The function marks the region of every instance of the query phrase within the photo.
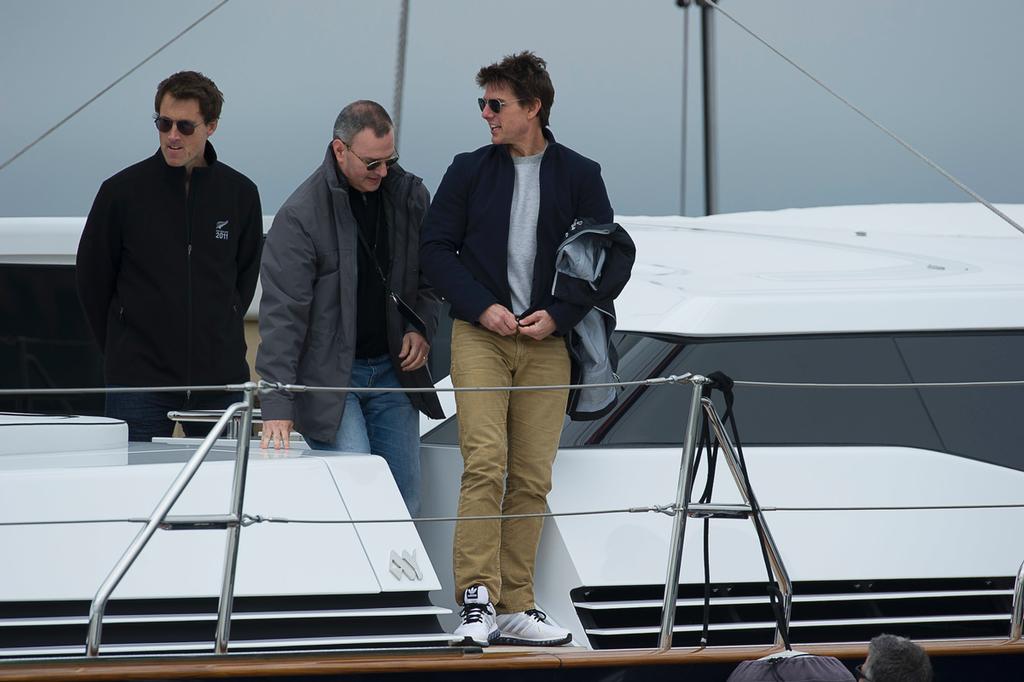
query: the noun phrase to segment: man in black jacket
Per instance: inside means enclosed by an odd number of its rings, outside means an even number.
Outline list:
[[[262,212],[257,188],[248,178],[219,161],[208,139],[216,130],[224,98],[212,80],[197,72],[182,71],[160,82],[155,99],[155,123],[159,133],[159,149],[154,155],[119,172],[102,184],[88,217],[78,249],[76,274],[79,295],[91,329],[104,355],[106,385],[128,387],[218,385],[248,381],[243,318],[256,288],[262,239]],[[141,392],[107,394],[105,414],[127,421],[131,441],[171,435],[174,427],[166,412],[181,409],[221,409],[238,398],[237,393],[184,391],[179,393]],[[186,435],[199,437],[209,431],[209,425],[184,424]]]

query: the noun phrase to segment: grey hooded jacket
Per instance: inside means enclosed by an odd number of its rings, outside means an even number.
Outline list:
[[[356,342],[356,312],[358,227],[350,209],[347,183],[338,168],[330,145],[320,167],[298,187],[277,212],[264,247],[260,273],[263,292],[260,304],[259,326],[261,341],[256,363],[256,371],[265,381],[319,386],[348,386]],[[428,343],[434,338],[440,306],[439,300],[419,272],[419,229],[429,204],[429,195],[420,178],[395,165],[390,168],[381,188],[391,259],[388,275],[391,288],[414,309],[427,326]],[[321,440],[332,440],[340,423],[346,397],[344,393],[274,391],[261,396],[262,419],[291,419],[300,433]],[[386,316],[388,347],[396,368],[404,334],[414,330],[389,301]],[[436,419],[445,416],[434,393],[407,394],[414,407]],[[424,367],[413,372],[396,371],[403,387],[432,387],[429,371]]]
[[[617,359],[610,337],[615,328],[614,301],[628,281],[635,258],[635,245],[624,229],[616,223],[596,224],[591,219],[576,219],[556,252],[556,272],[551,291],[558,299],[591,308],[565,338],[572,363],[572,384],[598,384],[615,382]],[[588,420],[600,418],[613,408],[617,401],[618,393],[614,387],[594,387],[571,390],[566,411],[573,420]]]

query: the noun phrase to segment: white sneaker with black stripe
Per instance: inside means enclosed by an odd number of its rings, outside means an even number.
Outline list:
[[[464,606],[460,613],[462,620],[461,624],[455,629],[454,636],[462,638],[463,643],[481,646],[487,646],[499,636],[499,630],[496,624],[494,607],[490,602],[487,589],[483,586],[474,586],[467,589],[464,595]]]
[[[572,634],[569,630],[547,622],[547,617],[545,613],[537,609],[531,609],[524,612],[509,614],[501,614],[496,617],[496,623],[500,631],[495,643],[518,645],[549,646],[558,646],[566,644],[572,641]]]

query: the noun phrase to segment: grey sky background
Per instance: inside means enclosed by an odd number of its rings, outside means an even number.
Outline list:
[[[157,134],[150,119],[157,82],[176,70],[197,69],[212,77],[227,97],[220,126],[212,138],[221,159],[251,177],[260,188],[265,213],[271,214],[321,160],[338,110],[349,101],[365,97],[392,106],[400,1],[296,0],[233,0],[0,173],[0,216],[85,215],[102,180],[157,150]],[[400,149],[403,164],[435,189],[454,154],[489,142],[476,103],[475,73],[480,66],[522,49],[532,49],[547,60],[557,93],[550,124],[558,140],[599,161],[617,214],[679,214],[683,13],[672,0],[517,0],[412,0]],[[1004,0],[969,3],[949,0],[723,0],[724,8],[992,201],[1024,202],[1021,74],[1018,33],[1024,22],[1024,1]],[[963,194],[718,14],[716,18],[721,212],[832,204],[966,200]],[[213,0],[180,0],[171,4],[149,0],[0,0],[0,162],[5,160],[216,4]],[[691,61],[687,214],[703,213],[700,172],[699,11],[691,9]]]

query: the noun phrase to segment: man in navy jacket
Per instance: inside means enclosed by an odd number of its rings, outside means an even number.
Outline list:
[[[454,320],[452,336],[452,379],[455,387],[568,384],[570,363],[563,337],[589,310],[558,299],[552,293],[556,250],[576,217],[609,223],[614,217],[597,163],[556,142],[547,125],[555,93],[543,59],[525,51],[479,70],[476,81],[485,91],[478,103],[491,135],[491,145],[456,156],[440,184],[422,229],[420,262],[426,276],[450,304]],[[464,467],[458,516],[543,513],[566,406],[567,390],[456,393]],[[545,645],[569,643],[572,633],[551,623],[535,607],[533,589],[534,568],[542,518],[495,521],[461,520],[455,528],[454,563],[456,596],[463,606],[461,623],[455,633],[483,647],[491,642]]]

